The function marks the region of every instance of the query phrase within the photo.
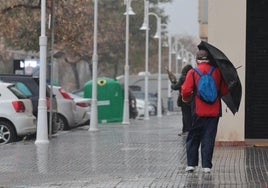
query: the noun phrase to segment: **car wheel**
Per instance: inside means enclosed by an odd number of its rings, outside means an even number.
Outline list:
[[[58,113],[54,112],[53,111],[52,118],[52,134],[54,134],[58,132],[58,122],[57,124],[58,120]]]
[[[1,120],[0,123],[0,145],[10,143],[15,141],[17,137],[16,134],[16,133],[12,124],[7,121],[5,121]]]
[[[69,128],[68,123],[66,119],[63,115],[59,114],[58,115],[58,123],[57,121],[58,129],[59,131],[66,130],[70,129]]]
[[[153,104],[154,111],[152,115],[155,116],[157,115],[157,107],[154,105]]]

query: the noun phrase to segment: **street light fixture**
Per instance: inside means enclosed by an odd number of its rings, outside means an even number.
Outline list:
[[[46,28],[45,24],[46,20],[46,0],[41,0],[41,35],[39,39],[40,49],[40,66],[39,93],[38,111],[37,126],[37,131],[35,144],[47,144],[49,143],[48,136],[47,115],[46,96],[46,67],[47,61],[46,63],[47,49],[47,45]]]
[[[126,5],[126,13],[125,11],[124,15],[128,15],[126,14],[131,15],[135,15],[135,13],[132,8],[131,5],[132,0],[124,0],[124,4]]]
[[[163,42],[163,47],[168,47],[168,70],[171,70],[171,66],[172,52],[172,41],[171,36],[169,33],[167,37],[165,38],[168,40]],[[167,87],[168,85],[167,93],[168,99],[167,101],[168,113],[173,111],[173,101],[171,97],[171,84],[170,80],[167,80]],[[161,30],[162,28],[163,27],[167,28],[168,25],[166,24],[161,24]]]
[[[126,12],[123,14],[126,15],[126,34],[125,51],[125,67],[124,84],[124,104],[123,119],[122,124],[129,124],[129,90],[128,92],[129,88],[129,15],[133,15],[135,14],[132,9],[130,5],[131,5],[131,0],[125,0],[126,8]]]
[[[97,44],[97,35],[98,29],[97,31],[98,11],[98,0],[94,0],[94,36],[93,40],[94,44],[93,45],[92,68],[93,69],[92,74],[92,94],[91,105],[90,122],[89,131],[96,131],[98,130],[97,126],[98,122],[98,118],[97,101],[97,69],[98,63]]]

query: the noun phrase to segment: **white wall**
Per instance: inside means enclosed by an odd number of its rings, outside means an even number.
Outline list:
[[[242,85],[242,97],[239,112],[234,115],[232,113],[229,109],[226,111],[226,106],[223,102],[223,116],[220,120],[216,141],[245,141],[245,124],[244,120],[245,112],[244,114],[245,105],[244,101],[245,89],[245,71],[246,67],[245,62],[245,53],[246,25],[246,0],[209,0],[208,7],[208,42],[214,45],[223,51],[227,57],[231,60],[235,67],[243,66],[237,70],[239,75],[240,80]]]

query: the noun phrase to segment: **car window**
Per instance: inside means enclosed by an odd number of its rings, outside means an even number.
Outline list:
[[[12,85],[8,86],[8,89],[16,96],[17,96],[18,99],[27,99],[27,96],[26,96],[18,89],[17,88],[15,85]]]
[[[133,95],[138,99],[144,99],[145,95],[143,92],[133,92]]]
[[[29,97],[33,95],[32,93],[24,83],[20,82],[16,82],[15,86],[17,86],[15,87],[25,95]]]
[[[157,101],[157,97],[156,93],[148,93],[148,100],[152,103],[156,103]],[[133,95],[138,99],[144,100],[145,98],[145,93],[143,92],[135,91],[137,92],[133,92]]]
[[[78,89],[80,90],[73,91],[72,93],[83,98],[84,96],[84,90],[82,89]]]
[[[149,98],[157,98],[156,94],[154,93],[149,93]]]

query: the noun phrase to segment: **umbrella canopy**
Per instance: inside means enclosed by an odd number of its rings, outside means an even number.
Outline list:
[[[227,95],[222,97],[223,100],[228,107],[232,112],[234,114],[238,111],[240,104],[242,93],[242,89],[240,80],[236,69],[232,63],[226,56],[224,53],[214,46],[206,42],[202,41],[201,42],[198,46],[199,50],[206,50],[208,53],[208,57],[213,65],[219,68],[223,78],[228,86],[229,90],[228,94]]]

